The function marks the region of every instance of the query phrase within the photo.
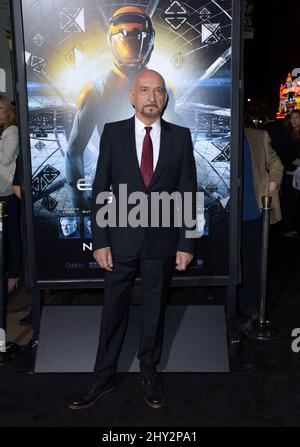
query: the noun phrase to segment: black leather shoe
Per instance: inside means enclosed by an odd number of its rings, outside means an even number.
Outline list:
[[[238,316],[237,321],[237,330],[240,332],[247,332],[251,328],[253,324],[253,320],[249,317],[243,316],[242,317]]]
[[[97,400],[101,398],[107,394],[111,393],[114,387],[110,384],[99,385],[98,383],[93,383],[82,393],[76,398],[69,403],[69,408],[73,410],[82,410],[90,408],[95,404]]]
[[[237,318],[237,328],[239,332],[248,332],[251,328],[253,324],[253,320],[254,321],[258,319],[258,314],[257,310],[248,308],[241,308],[238,313]]]
[[[159,376],[156,372],[148,376],[142,374],[141,379],[142,385],[144,389],[144,396],[145,402],[149,407],[154,408],[160,408],[164,404],[165,398],[164,394],[160,380]]]

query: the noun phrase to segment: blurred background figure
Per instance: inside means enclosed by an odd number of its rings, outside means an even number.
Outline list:
[[[238,292],[238,329],[242,331],[251,327],[253,320],[257,318],[258,310],[257,311],[260,288],[260,277],[261,233],[261,218],[262,196],[272,196],[271,225],[281,220],[281,213],[279,197],[279,188],[282,180],[283,166],[279,158],[271,145],[271,140],[269,135],[266,131],[252,128],[246,128],[244,133],[243,156],[243,189],[242,212],[242,229],[241,250],[242,272],[242,284]]]
[[[12,185],[16,167],[16,161],[19,149],[18,138],[18,129],[16,125],[16,119],[15,108],[8,98],[4,95],[0,95],[0,200],[6,202],[8,214],[8,219],[7,244],[6,248],[7,256],[7,287],[8,293],[13,291],[17,285],[20,274],[21,262],[21,247],[20,224],[20,201],[13,193]]]
[[[300,180],[300,110],[293,110],[286,118],[279,141],[272,141],[273,146],[275,145],[284,166],[284,173],[281,191],[281,202],[283,222],[283,229],[285,237],[294,237],[298,235],[300,230],[300,191],[297,187],[297,182],[298,177]]]
[[[86,238],[90,238],[92,237],[92,233],[91,218],[89,217],[85,217],[84,220],[84,237]]]
[[[21,235],[22,251],[26,252],[26,239],[24,225],[24,218],[22,204],[21,175],[20,158],[19,154],[16,160],[16,167],[12,187],[13,192],[20,201],[20,209],[21,207],[20,216],[20,223]],[[32,325],[32,311],[31,306],[29,311],[24,317],[19,320],[20,325]],[[23,273],[25,273],[26,266],[24,262],[22,269]]]
[[[12,189],[13,193],[20,199],[21,199],[21,190],[20,171],[20,159],[19,154],[16,160],[16,165],[15,172],[13,180]]]

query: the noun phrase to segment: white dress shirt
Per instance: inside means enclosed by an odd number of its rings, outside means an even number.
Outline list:
[[[150,136],[152,141],[153,151],[153,172],[154,172],[159,156],[160,144],[161,124],[160,119],[154,122],[151,126],[147,126],[142,122],[135,116],[135,133],[136,147],[138,162],[140,167],[141,162],[143,143],[146,132],[144,127],[152,127],[150,132]]]

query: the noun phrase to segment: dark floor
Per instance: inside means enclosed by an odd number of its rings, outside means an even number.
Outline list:
[[[33,364],[27,348],[20,348],[18,357],[11,363],[0,368],[0,426],[21,426],[93,427],[142,426],[146,427],[165,426],[174,427],[256,426],[300,426],[300,353],[294,353],[291,348],[293,338],[291,334],[294,328],[300,327],[300,239],[290,239],[282,237],[279,228],[274,227],[271,232],[270,245],[268,287],[268,318],[280,328],[280,335],[277,339],[269,341],[254,341],[241,336],[240,343],[236,344],[235,355],[230,357],[231,370],[230,374],[200,373],[164,373],[163,380],[167,399],[164,407],[158,410],[149,409],[144,404],[137,373],[123,373],[117,375],[114,392],[97,403],[92,409],[81,412],[72,412],[67,405],[68,400],[81,389],[91,376],[90,374],[33,374],[31,370]],[[196,302],[197,292],[200,303],[220,303],[225,295],[225,289],[194,289],[187,297],[192,301]],[[30,298],[22,289],[9,303],[9,312],[18,313],[18,301],[21,307],[20,315],[26,314]],[[77,303],[95,302],[98,298],[94,291],[83,296],[79,294],[75,297]],[[181,302],[187,296],[184,289],[173,290],[173,302]],[[47,292],[45,301],[50,304],[60,299],[58,295]],[[27,330],[26,337],[30,337],[30,329],[22,327],[22,331]],[[18,332],[19,342],[23,337]]]

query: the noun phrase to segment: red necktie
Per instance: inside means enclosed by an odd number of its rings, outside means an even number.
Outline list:
[[[141,172],[144,182],[145,186],[148,187],[150,183],[153,172],[153,148],[152,141],[150,136],[150,132],[152,128],[153,127],[145,127],[146,132],[143,143],[141,162],[140,168]]]

